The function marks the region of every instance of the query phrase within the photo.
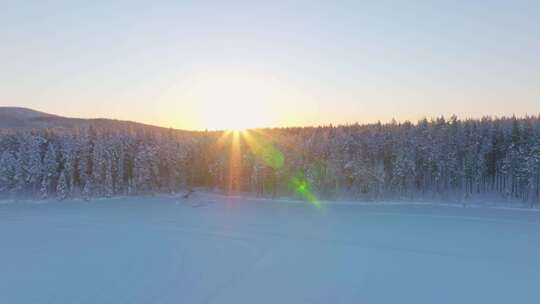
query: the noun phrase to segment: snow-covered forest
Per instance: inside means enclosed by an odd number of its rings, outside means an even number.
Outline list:
[[[79,129],[38,129],[31,131],[4,131],[0,136],[0,194],[5,195],[29,195],[43,198],[92,197],[179,191],[195,187],[218,189],[228,192],[251,192],[262,196],[295,195],[299,187],[306,188],[320,198],[354,197],[360,199],[436,199],[461,200],[486,197],[528,202],[532,205],[540,200],[540,117],[513,118],[490,118],[459,120],[455,116],[450,118],[424,119],[415,124],[407,122],[382,124],[266,129],[239,132],[189,132],[140,126],[102,127],[95,125]]]

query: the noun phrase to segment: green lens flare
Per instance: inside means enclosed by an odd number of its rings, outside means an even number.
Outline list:
[[[268,139],[255,132],[247,131],[243,133],[247,144],[252,153],[266,165],[276,170],[282,168],[284,165],[284,156],[282,152]],[[312,188],[308,180],[304,176],[303,174],[298,174],[291,179],[290,178],[289,185],[290,189],[292,190],[303,199],[309,202],[317,208],[321,208],[321,204],[311,190]]]
[[[316,196],[312,193],[310,184],[308,180],[304,177],[301,175],[299,175],[292,178],[290,183],[295,192],[304,199],[311,203],[312,204],[317,208],[321,208],[321,205]]]

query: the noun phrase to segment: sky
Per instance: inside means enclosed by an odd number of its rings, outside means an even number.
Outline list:
[[[129,120],[182,129],[217,129],[359,123],[396,120],[401,121],[454,114],[463,117],[540,114],[540,1],[256,1],[46,1],[22,1],[0,0],[0,106],[19,106],[72,117],[102,117]]]

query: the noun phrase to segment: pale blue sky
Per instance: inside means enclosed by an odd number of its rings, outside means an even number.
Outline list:
[[[540,114],[540,1],[83,1],[0,1],[0,105],[23,106],[58,114],[79,117],[109,117],[187,129],[222,128],[239,125],[249,127],[385,121],[395,118],[401,121],[454,113],[464,118],[486,115]]]

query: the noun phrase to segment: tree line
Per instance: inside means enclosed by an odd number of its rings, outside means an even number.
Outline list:
[[[202,132],[189,132],[140,126],[101,127],[97,124],[78,129],[43,129],[28,131],[5,131],[0,134],[0,192],[4,195],[30,195],[45,198],[90,197],[180,191],[195,187],[216,188],[228,192],[251,192],[261,196],[296,195],[307,189],[319,198],[351,198],[377,200],[388,199],[436,199],[465,200],[475,198],[518,200],[533,203],[540,201],[540,116],[491,118],[459,120],[455,115],[448,119],[442,117],[412,122],[377,124],[265,129],[237,132],[206,131]]]

